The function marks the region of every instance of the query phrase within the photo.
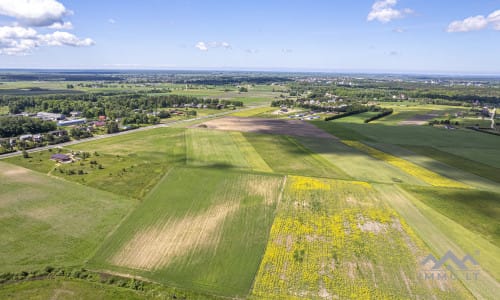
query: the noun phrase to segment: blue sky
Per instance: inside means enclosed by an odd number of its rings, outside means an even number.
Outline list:
[[[31,0],[41,5],[21,6],[26,0],[0,0],[0,68],[47,68],[203,69],[284,70],[315,71],[453,73],[500,74],[500,0],[465,1],[369,0],[343,1],[332,0],[310,1],[303,0],[231,1],[160,0],[128,1]]]

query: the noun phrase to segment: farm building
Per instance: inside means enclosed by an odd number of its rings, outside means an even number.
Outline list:
[[[60,121],[58,122],[58,126],[66,126],[79,125],[84,124],[86,123],[86,119],[84,118],[80,119],[77,119],[65,121]]]
[[[67,162],[71,161],[71,159],[68,155],[62,154],[54,154],[51,156],[51,160],[53,160],[57,162]]]

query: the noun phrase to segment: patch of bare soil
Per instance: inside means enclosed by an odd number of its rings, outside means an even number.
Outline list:
[[[334,136],[326,132],[307,122],[296,120],[270,119],[258,118],[226,117],[217,119],[210,120],[202,124],[204,128],[229,131],[253,132],[257,133],[274,134],[296,136],[310,137],[327,138],[335,138]],[[201,125],[195,125],[192,127],[198,127]]]
[[[423,125],[427,124],[428,121],[433,119],[439,116],[439,114],[433,113],[428,113],[430,114],[419,115],[415,115],[411,118],[404,121],[399,122],[399,125]]]
[[[199,249],[204,249],[210,247],[216,247],[220,238],[220,229],[226,217],[238,209],[238,204],[226,205],[218,205],[203,213],[192,216],[188,215],[181,219],[175,218],[169,219],[165,224],[161,224],[148,228],[137,233],[111,260],[116,265],[139,269],[152,270],[164,267],[170,264],[174,258],[183,256]]]

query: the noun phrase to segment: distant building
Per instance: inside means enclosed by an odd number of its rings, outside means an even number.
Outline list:
[[[76,118],[76,117],[80,117],[82,114],[82,112],[78,111],[73,111],[71,112],[70,113],[71,117]]]
[[[61,137],[63,136],[67,136],[68,134],[69,133],[65,130],[58,130],[54,131],[51,131],[47,133],[49,135]]]
[[[63,114],[55,113],[42,112],[38,112],[36,115],[36,117],[41,119],[44,120],[51,121],[64,120],[65,118],[65,116]]]
[[[24,141],[31,140],[33,139],[33,135],[29,134],[25,134],[27,135],[21,135],[19,138],[20,141]]]
[[[64,121],[60,121],[56,124],[59,126],[66,126],[79,125],[84,124],[86,123],[86,119],[84,118],[80,119],[77,119]]]

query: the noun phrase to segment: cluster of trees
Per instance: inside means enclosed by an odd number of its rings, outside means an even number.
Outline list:
[[[128,117],[122,119],[124,125],[125,124],[157,124],[161,121],[159,116],[155,116],[142,113],[135,113]]]
[[[55,130],[57,127],[56,123],[51,121],[45,121],[38,119],[20,116],[5,116],[0,118],[0,137],[4,138],[7,137],[12,137],[24,134],[31,133],[43,133]]]
[[[236,100],[205,99],[187,96],[177,95],[159,95],[151,96],[144,93],[121,94],[111,93],[102,93],[98,94],[62,95],[20,97],[22,96],[11,96],[0,99],[0,105],[8,106],[11,114],[17,114],[24,111],[31,112],[36,112],[43,111],[68,115],[73,111],[80,111],[84,117],[91,119],[103,115],[113,119],[133,116],[135,110],[152,112],[161,108],[184,107],[184,105],[196,105],[200,104],[205,105],[209,108],[216,108],[220,105],[233,105],[239,107],[243,106],[243,102]]]

